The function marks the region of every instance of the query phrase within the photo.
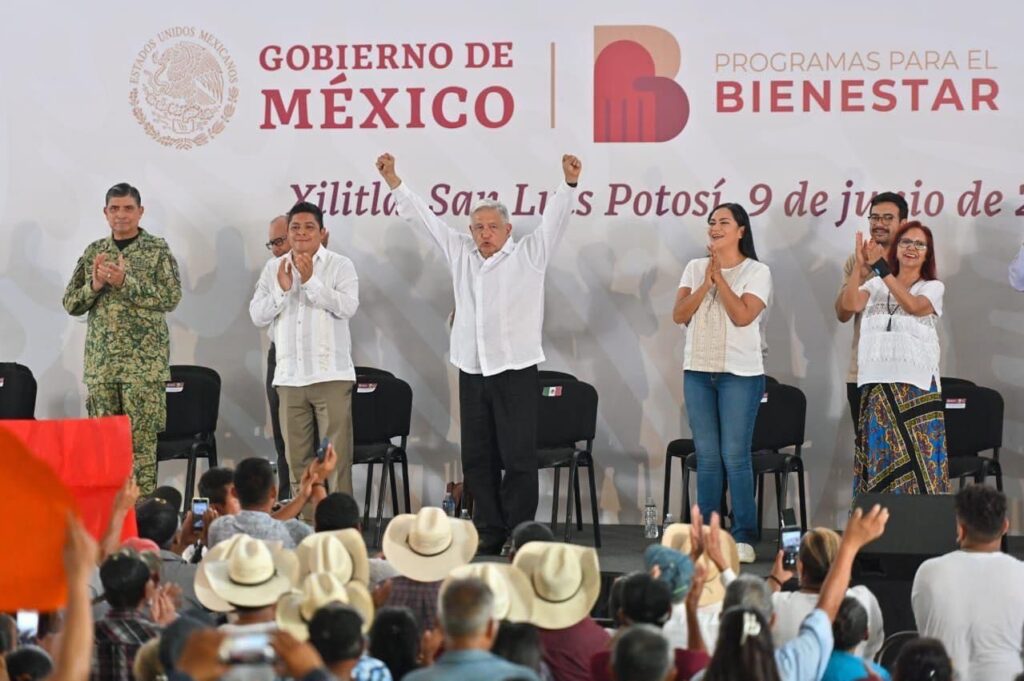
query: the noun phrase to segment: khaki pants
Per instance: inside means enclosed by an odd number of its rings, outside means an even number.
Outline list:
[[[280,402],[280,419],[293,490],[297,490],[303,472],[312,460],[315,449],[319,443],[314,442],[314,423],[322,437],[326,437],[332,443],[337,456],[337,466],[331,479],[327,481],[331,492],[340,491],[352,495],[352,480],[351,473],[353,446],[351,399],[354,381],[328,381],[300,387],[276,386]],[[308,508],[303,511],[304,518],[311,515]]]

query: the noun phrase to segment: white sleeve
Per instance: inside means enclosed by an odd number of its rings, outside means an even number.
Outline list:
[[[522,243],[533,265],[539,269],[543,270],[564,234],[569,220],[573,213],[573,203],[575,195],[575,189],[563,181],[552,196],[548,200],[543,212],[539,226],[529,235],[523,238]]]
[[[768,266],[758,262],[754,272],[749,280],[744,287],[743,294],[750,293],[754,295],[762,301],[766,307],[770,299],[772,287],[772,282],[770,270]]]
[[[277,270],[279,266],[280,258],[269,260],[262,271],[249,307],[250,316],[254,324],[259,327],[265,327],[271,324],[281,312],[284,307],[287,295],[283,290],[277,280]],[[297,272],[293,272],[293,287],[298,277]]]
[[[942,317],[944,290],[944,284],[938,280],[931,280],[923,283],[919,290],[918,294],[928,298],[931,302],[936,316]]]
[[[405,221],[419,229],[425,229],[440,248],[449,262],[453,260],[462,244],[461,236],[450,228],[432,212],[426,202],[420,197],[409,189],[404,181],[392,191],[398,213]]]
[[[704,269],[706,269],[706,258],[690,260],[684,269],[678,288],[690,288],[691,291],[699,286],[697,283],[698,278],[702,280],[704,275]],[[702,261],[705,261],[704,268],[699,267]],[[702,270],[698,275],[697,271],[698,269]]]
[[[862,284],[859,288],[859,290],[869,292],[869,302],[871,297],[879,290],[879,286],[886,286],[880,277],[873,277]]]
[[[358,307],[358,277],[351,261],[346,260],[341,262],[335,272],[329,273],[331,277],[330,285],[315,274],[305,283],[300,286],[311,304],[325,310],[339,319],[350,319],[355,313]]]

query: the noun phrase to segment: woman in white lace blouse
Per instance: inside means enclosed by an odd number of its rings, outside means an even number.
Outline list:
[[[899,492],[917,494],[934,494],[950,492],[939,369],[940,349],[936,326],[942,311],[944,285],[937,278],[932,230],[915,220],[902,226],[891,242],[887,255],[881,246],[857,233],[857,265],[843,294],[843,306],[852,312],[864,312],[859,343],[858,385],[861,389],[860,427],[855,450],[854,493]],[[870,268],[879,276],[862,283]]]

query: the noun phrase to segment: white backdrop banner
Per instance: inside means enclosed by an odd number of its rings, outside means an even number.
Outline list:
[[[833,304],[855,232],[866,228],[867,200],[877,191],[902,191],[916,217],[935,229],[939,274],[948,286],[942,328],[943,371],[1000,390],[1006,401],[1004,462],[1010,495],[1020,500],[1024,441],[1024,297],[1007,286],[1007,266],[1019,247],[1024,216],[1023,57],[1017,28],[1024,20],[1024,4],[990,2],[860,3],[854,8],[825,3],[731,3],[728,12],[701,2],[421,3],[213,3],[186,0],[174,3],[4,3],[0,15],[0,359],[30,365],[40,382],[38,417],[82,416],[83,325],[60,307],[63,288],[86,244],[109,232],[101,212],[104,191],[119,180],[139,186],[146,210],[143,226],[168,240],[183,277],[183,301],[170,316],[172,362],[209,365],[224,377],[218,437],[224,457],[273,456],[262,380],[268,339],[249,320],[247,308],[265,251],[267,222],[302,198],[323,206],[333,248],[353,259],[361,280],[361,306],[352,323],[355,362],[390,369],[413,386],[414,414],[410,445],[415,503],[439,503],[445,481],[459,476],[457,375],[447,362],[447,316],[453,305],[449,273],[428,239],[399,220],[373,165],[379,152],[395,154],[400,175],[457,229],[465,229],[472,200],[491,195],[508,203],[518,235],[534,229],[548,193],[559,182],[561,153],[576,153],[585,163],[575,215],[548,272],[544,340],[548,369],[568,370],[595,386],[601,398],[596,449],[601,507],[605,522],[636,522],[648,494],[660,501],[665,444],[689,433],[682,396],[682,331],[670,321],[673,298],[685,263],[704,254],[707,211],[718,201],[738,201],[749,207],[758,254],[772,269],[776,291],[767,326],[767,373],[806,391],[809,406],[805,449],[813,521],[840,525],[850,502],[853,438],[844,394],[852,328],[836,321]]]

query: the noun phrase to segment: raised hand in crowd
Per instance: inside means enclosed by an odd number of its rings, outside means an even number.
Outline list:
[[[221,515],[210,506],[202,516],[202,526],[200,530],[195,530],[195,518],[191,510],[187,512],[180,528],[172,544],[171,549],[174,553],[181,555],[187,547],[192,546],[199,542],[205,546],[209,546],[208,537],[209,526]]]
[[[63,561],[68,587],[68,603],[65,611],[63,630],[56,645],[54,656],[54,673],[48,678],[52,681],[84,681],[89,677],[93,644],[93,626],[89,588],[89,580],[97,564],[99,550],[96,542],[74,514],[69,512],[67,536],[63,552]]]
[[[570,184],[574,184],[578,182],[582,167],[582,163],[576,156],[569,154],[562,155],[562,167],[566,183]]]
[[[837,554],[822,585],[817,607],[825,612],[831,621],[834,621],[838,610],[849,584],[854,559],[861,548],[882,535],[889,517],[889,511],[877,504],[866,513],[860,508],[854,510],[844,531]]]
[[[401,179],[397,175],[395,169],[395,157],[389,153],[384,153],[378,157],[375,164],[378,171],[389,187],[392,190],[398,187],[401,183]]]
[[[177,618],[177,608],[180,603],[182,591],[180,586],[173,584],[163,584],[158,586],[149,602],[151,616],[154,622],[162,626],[167,626]]]
[[[100,541],[100,550],[96,563],[100,563],[116,551],[120,545],[123,528],[127,515],[136,505],[140,496],[140,490],[133,477],[130,473],[115,496],[111,516],[106,529]]]
[[[784,555],[784,551],[778,550],[772,569],[769,575],[768,582],[769,587],[774,591],[780,591],[785,583],[795,576],[794,572],[785,568],[783,564]]]

